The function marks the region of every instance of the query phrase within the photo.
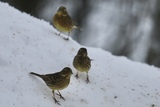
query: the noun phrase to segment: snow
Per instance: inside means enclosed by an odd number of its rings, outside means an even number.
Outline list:
[[[65,101],[61,99],[57,96],[56,97],[60,102],[61,106],[68,107],[137,107],[160,107],[160,72],[159,68],[136,62],[131,61],[124,57],[120,57],[114,56],[108,52],[101,49],[96,48],[86,47],[90,58],[95,60],[92,62],[92,66],[89,72],[90,79],[91,83],[85,84],[86,73],[80,73],[78,81],[75,77],[76,71],[72,65],[73,59],[80,47],[85,47],[80,45],[70,38],[70,40],[66,41],[62,38],[67,36],[65,35],[57,36],[58,31],[54,29],[52,25],[47,22],[35,18],[25,13],[23,13],[4,3],[0,3],[0,21],[0,30],[1,34],[0,37],[0,51],[0,66],[1,70],[0,81],[1,88],[0,89],[0,103],[1,107],[56,107],[60,106],[56,104],[52,98],[52,94],[51,90],[47,87],[41,79],[33,76],[28,73],[32,71],[41,74],[53,73],[59,71],[63,68],[67,66],[71,67],[74,73],[71,79],[70,85],[65,89],[59,92],[65,97]]]

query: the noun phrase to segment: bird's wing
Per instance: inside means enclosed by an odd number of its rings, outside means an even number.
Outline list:
[[[56,83],[58,76],[59,78],[60,73],[58,71],[57,73],[51,74],[49,74],[45,75],[44,81],[45,81],[48,86],[52,85]]]

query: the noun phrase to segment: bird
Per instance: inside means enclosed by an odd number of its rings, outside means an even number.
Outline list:
[[[89,80],[88,71],[89,71],[91,67],[91,63],[92,59],[89,58],[87,54],[88,54],[87,51],[87,49],[85,48],[80,48],[77,53],[73,60],[73,65],[74,67],[77,71],[77,73],[75,77],[78,79],[79,78],[78,74],[79,70],[81,72],[86,72],[87,74],[86,83],[87,83],[91,82]]]
[[[53,17],[53,24],[55,28],[59,31],[60,31],[59,36],[61,32],[68,32],[68,37],[64,39],[66,40],[69,40],[70,31],[71,33],[74,28],[80,28],[76,26],[71,18],[68,13],[65,7],[64,6],[60,6],[56,13]]]
[[[59,101],[55,98],[55,91],[56,89],[58,93],[56,93],[61,99],[65,100],[65,98],[61,95],[62,94],[58,91],[64,89],[67,87],[68,87],[68,86],[70,82],[70,78],[73,73],[72,72],[71,68],[67,67],[64,68],[59,72],[54,73],[50,74],[40,74],[32,72],[30,72],[30,74],[40,77],[46,84],[51,90],[52,88],[53,98],[56,104],[57,103],[59,105],[60,105]]]

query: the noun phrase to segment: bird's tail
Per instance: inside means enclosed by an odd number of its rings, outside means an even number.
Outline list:
[[[79,27],[75,25],[74,24],[73,28],[81,30],[85,30],[84,29]]]
[[[32,72],[29,73],[36,76],[37,76],[41,78],[42,78],[42,75]]]
[[[94,61],[94,59],[89,59],[92,61]]]

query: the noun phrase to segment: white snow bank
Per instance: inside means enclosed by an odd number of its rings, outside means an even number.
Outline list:
[[[0,44],[0,70],[1,68],[0,83],[1,86],[0,91],[0,103],[1,107],[52,107],[57,106],[52,98],[52,93],[50,89],[46,86],[42,80],[36,77],[29,75],[29,72],[33,71],[35,72],[44,74],[57,72],[66,66],[68,66],[72,68],[74,74],[71,78],[71,82],[69,86],[65,89],[61,91],[62,95],[65,97],[66,101],[64,101],[57,96],[56,97],[60,102],[61,106],[70,107],[115,107],[160,107],[160,71],[158,68],[135,62],[129,60],[124,57],[118,57],[111,55],[111,54],[100,49],[92,48],[87,47],[90,58],[95,60],[92,62],[92,66],[89,72],[90,79],[91,83],[87,84],[85,82],[86,73],[80,73],[80,77],[78,80],[73,76],[76,74],[76,70],[73,68],[72,63],[73,58],[81,46],[71,39],[69,41],[65,41],[62,36],[66,35],[58,36],[56,35],[57,31],[47,22],[32,17],[25,13],[23,13],[4,3],[0,3]]]

